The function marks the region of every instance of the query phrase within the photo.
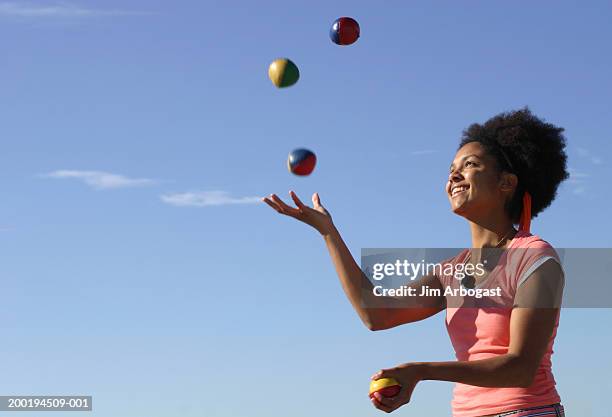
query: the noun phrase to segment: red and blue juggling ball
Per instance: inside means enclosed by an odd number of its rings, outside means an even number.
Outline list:
[[[330,37],[335,44],[342,45],[348,45],[352,44],[357,41],[360,35],[360,28],[358,22],[352,18],[348,17],[340,17],[334,21],[330,30]]]
[[[316,155],[312,151],[305,149],[299,148],[301,149],[296,149],[291,152],[288,157],[287,164],[288,170],[294,174],[300,176],[306,176],[312,173],[314,169],[316,162]]]

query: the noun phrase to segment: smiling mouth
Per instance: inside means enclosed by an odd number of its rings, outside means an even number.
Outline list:
[[[462,185],[464,186],[453,186],[451,190],[451,197],[454,197],[461,194],[465,192],[469,189],[469,186],[468,186]]]

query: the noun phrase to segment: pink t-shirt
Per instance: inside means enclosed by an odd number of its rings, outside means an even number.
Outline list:
[[[560,262],[558,255],[549,243],[536,236],[520,230],[514,238],[494,269],[476,288],[500,288],[499,304],[491,304],[495,297],[489,298],[486,305],[479,306],[478,301],[471,297],[466,298],[464,304],[457,304],[456,296],[446,309],[446,326],[458,360],[469,361],[484,359],[506,354],[510,344],[510,320],[513,302],[517,289],[542,263],[551,258]],[[529,388],[495,388],[481,387],[457,383],[454,390],[452,408],[454,417],[473,417],[499,413],[511,410],[560,402],[551,369],[551,355],[559,321],[559,315],[549,343],[535,376],[534,382]],[[452,276],[442,274],[439,278],[444,288],[458,288],[462,282]],[[464,250],[459,255],[446,262],[455,263],[462,263],[467,260],[468,250]]]

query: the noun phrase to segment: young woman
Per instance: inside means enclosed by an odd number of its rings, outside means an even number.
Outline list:
[[[511,416],[564,416],[551,369],[552,348],[558,324],[564,277],[558,256],[550,244],[529,232],[530,221],[554,201],[559,183],[567,178],[564,130],[539,119],[526,109],[497,115],[483,124],[473,124],[466,130],[451,166],[446,188],[452,211],[466,219],[470,227],[472,248],[462,252],[449,262],[473,266],[489,258],[493,249],[506,249],[507,255],[496,258],[495,282],[501,289],[505,305],[495,308],[451,304],[445,296],[401,299],[386,297],[383,304],[372,292],[362,290],[373,286],[353,258],[316,192],[312,197],[313,207],[305,206],[294,192],[289,193],[297,207],[291,207],[274,194],[263,200],[278,212],[295,218],[313,227],[323,236],[345,293],[364,324],[371,330],[381,330],[424,319],[446,309],[446,324],[458,361],[444,362],[408,363],[377,372],[372,378],[393,377],[403,386],[397,397],[387,398],[375,393],[372,404],[379,409],[390,413],[408,402],[417,383],[424,379],[456,382],[452,404],[453,417]],[[458,283],[446,276],[428,275],[410,285],[417,288],[424,285],[442,290]],[[487,275],[461,285],[481,288],[487,285]]]

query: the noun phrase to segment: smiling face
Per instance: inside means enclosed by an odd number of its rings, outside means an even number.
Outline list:
[[[494,157],[487,153],[484,147],[479,142],[469,142],[459,149],[451,165],[449,177],[446,186],[446,190],[453,212],[464,217],[473,220],[498,210],[504,211],[505,203],[510,197],[516,185],[516,176],[500,171],[497,162]]]

